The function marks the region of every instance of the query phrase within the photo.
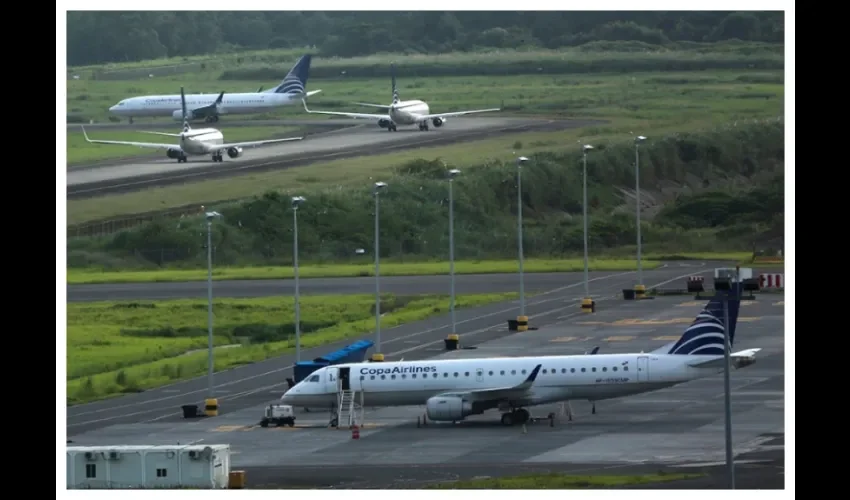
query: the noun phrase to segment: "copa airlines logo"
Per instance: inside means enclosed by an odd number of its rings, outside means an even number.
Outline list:
[[[305,89],[304,85],[299,77],[295,75],[291,74],[286,76],[279,88],[277,89],[277,93],[292,94],[296,94],[303,93]]]
[[[360,373],[362,375],[379,375],[402,374],[425,373],[433,373],[437,371],[437,366],[393,366],[395,367],[379,368],[375,368],[367,367],[361,368]]]
[[[690,355],[723,355],[725,338],[724,333],[724,326],[721,320],[707,306],[696,318],[676,344],[670,349],[669,354]]]

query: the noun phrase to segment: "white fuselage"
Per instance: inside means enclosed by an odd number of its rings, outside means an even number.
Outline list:
[[[192,129],[183,137],[179,141],[180,146],[186,155],[207,155],[212,153],[216,149],[214,146],[224,144],[223,134],[217,129],[210,128],[208,129]]]
[[[248,114],[268,111],[274,108],[299,102],[301,95],[278,93],[245,93],[229,94],[225,93],[218,113],[223,115],[228,114]],[[110,112],[118,116],[129,117],[139,117],[174,116],[175,112],[181,109],[180,95],[156,95],[128,98],[109,108]],[[212,105],[217,99],[219,94],[197,94],[186,96],[186,105],[188,110],[196,109]]]
[[[420,123],[416,116],[422,116],[430,114],[429,106],[424,102],[420,100],[411,100],[409,101],[401,101],[396,103],[391,106],[388,112],[388,116],[396,125],[412,125]]]
[[[528,406],[580,399],[597,401],[652,391],[715,374],[723,369],[690,367],[687,363],[693,356],[645,353],[647,354],[622,354],[469,359],[345,364],[322,368],[293,387],[282,396],[282,403],[308,407],[331,407],[336,404],[341,369],[349,368],[350,390],[362,392],[364,406],[399,406],[424,405],[430,397],[445,393],[510,388],[521,384],[538,364],[543,365],[523,404]]]

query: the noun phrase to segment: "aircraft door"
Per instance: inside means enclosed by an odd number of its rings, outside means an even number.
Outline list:
[[[637,360],[637,378],[638,382],[644,382],[649,381],[649,356],[639,356]]]
[[[351,390],[350,377],[350,367],[338,367],[339,377],[339,389],[345,391]]]
[[[338,392],[338,369],[335,367],[327,367],[325,370],[325,376],[323,381],[325,385],[325,392],[334,393]]]

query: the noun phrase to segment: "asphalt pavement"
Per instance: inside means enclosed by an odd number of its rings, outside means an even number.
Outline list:
[[[181,404],[202,404],[207,392],[207,377],[200,377],[143,392],[68,408],[67,432],[69,436],[117,424],[153,422],[179,418]],[[293,354],[279,357],[217,373],[215,377],[215,391],[220,403],[221,415],[267,401],[271,391],[283,392],[295,360]],[[550,280],[548,285],[535,285],[536,274],[526,274],[528,290],[536,290],[539,294],[527,301],[526,309],[532,325],[542,325],[568,314],[580,314],[579,301],[584,295],[582,273],[563,273],[561,280],[553,282],[551,276],[542,278]],[[428,349],[440,344],[451,329],[448,316],[440,316],[382,331],[382,351],[388,359],[395,355],[402,355],[407,359],[432,356]],[[458,331],[464,339],[487,331],[488,338],[496,338],[509,332],[492,330],[518,315],[518,300],[456,311]],[[687,276],[699,274],[710,276],[714,269],[706,263],[689,262],[685,263],[670,263],[659,269],[644,272],[646,286],[682,287]],[[633,287],[636,272],[597,273],[589,281],[590,295],[598,299],[621,297],[622,289]],[[313,359],[354,342],[356,337],[343,342],[318,348],[304,350],[302,359]],[[360,338],[373,338],[372,332],[364,332]],[[420,278],[405,278],[414,283]],[[491,285],[488,291],[497,291]],[[413,340],[419,341],[411,347]]]

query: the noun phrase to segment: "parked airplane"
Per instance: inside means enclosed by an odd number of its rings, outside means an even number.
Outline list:
[[[531,416],[526,407],[575,400],[588,400],[594,404],[598,401],[654,391],[722,372],[724,365],[724,334],[722,302],[716,298],[709,302],[678,340],[648,353],[604,354],[592,353],[585,355],[514,357],[343,364],[321,368],[282,395],[282,403],[302,407],[334,409],[345,391],[356,400],[362,399],[364,407],[425,405],[427,418],[433,421],[459,421],[493,408],[507,410],[500,418],[504,425],[526,422]],[[730,353],[732,365],[739,368],[755,363],[757,348]],[[730,300],[728,304],[731,349],[741,300]]]
[[[342,116],[358,119],[376,119],[379,127],[385,128],[389,131],[397,131],[397,125],[411,125],[418,124],[420,132],[429,130],[428,122],[431,121],[435,127],[441,127],[446,121],[447,117],[459,116],[476,113],[500,111],[499,108],[453,112],[438,114],[432,114],[427,103],[420,100],[401,101],[396,83],[395,66],[391,64],[392,98],[392,104],[386,105],[363,103],[354,103],[360,105],[383,109],[387,112],[380,114],[320,111],[312,111],[307,108],[306,100],[303,100],[305,110],[309,113]]]
[[[146,133],[179,138],[179,144],[146,143],[142,142],[97,140],[92,140],[86,135],[85,128],[81,126],[86,140],[90,143],[134,146],[161,149],[165,149],[168,158],[177,159],[178,163],[188,162],[188,156],[196,156],[211,155],[214,162],[223,162],[223,155],[225,151],[230,158],[236,158],[241,156],[244,147],[253,147],[262,145],[304,139],[299,137],[266,140],[225,143],[222,132],[214,128],[192,129],[187,118],[188,114],[184,92],[181,86],[180,100],[184,120],[182,133],[178,134],[159,132],[144,132]]]
[[[312,56],[308,53],[299,59],[279,85],[265,91],[261,91],[262,87],[255,92],[226,94],[199,94],[186,96],[189,120],[204,119],[207,123],[219,121],[220,115],[247,114],[265,112],[278,107],[295,103],[299,100],[319,93],[321,90],[305,92],[308,79]],[[180,97],[176,95],[151,95],[128,98],[109,108],[110,113],[123,117],[128,117],[132,124],[134,117],[170,116],[177,121],[183,120]]]

